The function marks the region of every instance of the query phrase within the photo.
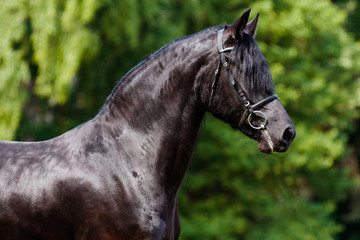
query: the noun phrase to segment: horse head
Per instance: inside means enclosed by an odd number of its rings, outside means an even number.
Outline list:
[[[262,152],[266,153],[286,151],[289,147],[296,134],[295,129],[288,115],[279,100],[280,98],[274,94],[274,86],[272,80],[270,69],[255,40],[254,39],[256,32],[259,14],[252,20],[248,23],[250,8],[243,13],[243,14],[234,24],[219,31],[217,37],[217,52],[219,58],[211,87],[211,93],[207,92],[204,102],[207,105],[210,112],[217,117],[231,124],[234,129],[240,129],[243,133],[259,142],[258,148]]]

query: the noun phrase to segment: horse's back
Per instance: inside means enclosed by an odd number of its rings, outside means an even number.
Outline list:
[[[0,233],[2,240],[43,239],[51,240],[74,239],[147,239],[149,234],[137,230],[136,217],[128,214],[134,205],[130,201],[124,201],[124,196],[114,191],[125,187],[120,180],[112,179],[109,173],[105,173],[103,169],[111,169],[111,166],[105,166],[105,161],[95,157],[100,155],[96,146],[90,149],[89,145],[92,141],[80,141],[81,138],[88,139],[81,131],[75,130],[57,138],[41,142],[18,142],[0,141]],[[115,185],[109,187],[109,183]]]
[[[70,173],[70,166],[67,166],[68,156],[66,149],[62,149],[60,144],[52,140],[40,142],[20,142],[0,141],[0,225],[1,239],[71,239],[74,237],[73,230],[69,222],[73,222],[74,214],[72,217],[69,211],[64,211],[61,206],[65,204],[70,205],[76,205],[76,200],[68,198],[70,190],[68,182],[64,181],[66,173]],[[75,214],[75,210],[71,213]]]
[[[30,142],[22,142],[0,141],[0,184],[4,182],[4,178],[10,178],[18,181],[25,176],[31,179],[39,178],[41,174],[44,174],[51,171],[51,168],[65,163],[68,158],[69,153],[54,141]]]

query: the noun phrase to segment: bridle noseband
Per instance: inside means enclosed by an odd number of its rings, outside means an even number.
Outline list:
[[[265,114],[257,109],[266,105],[274,100],[280,98],[275,94],[274,94],[254,104],[250,103],[241,87],[235,80],[231,70],[230,66],[225,57],[224,53],[231,51],[235,48],[233,47],[224,48],[222,40],[223,36],[224,28],[218,32],[217,41],[218,52],[220,57],[220,60],[214,76],[214,80],[212,84],[212,88],[209,103],[209,108],[213,98],[217,83],[219,79],[221,69],[222,65],[224,67],[229,81],[237,96],[239,100],[242,104],[245,110],[239,122],[239,128],[242,129],[246,119],[247,119],[249,126],[257,130],[264,130],[265,136],[270,146],[272,151],[273,151],[274,146],[268,133],[265,128],[268,122]],[[260,116],[264,119],[262,123],[258,126],[254,126],[251,122],[253,115]]]

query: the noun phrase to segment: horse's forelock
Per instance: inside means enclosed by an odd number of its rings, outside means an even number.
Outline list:
[[[274,86],[272,80],[271,72],[266,60],[262,54],[256,42],[252,37],[245,33],[244,33],[241,40],[235,47],[232,53],[231,59],[236,62],[237,74],[239,76],[239,80],[248,93],[261,94],[266,93],[268,94],[274,91]]]

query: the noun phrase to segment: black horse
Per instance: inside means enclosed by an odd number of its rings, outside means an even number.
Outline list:
[[[177,40],[164,47],[129,72],[117,85],[98,114],[91,120],[51,140],[40,142],[0,142],[0,239],[5,240],[41,239],[45,240],[94,239],[177,239],[180,233],[180,225],[177,207],[177,193],[191,158],[205,112],[208,111],[259,142],[259,150],[266,153],[286,151],[295,136],[295,130],[286,112],[275,95],[269,68],[254,39],[258,16],[248,23],[250,8],[230,27],[212,27],[194,35]]]

